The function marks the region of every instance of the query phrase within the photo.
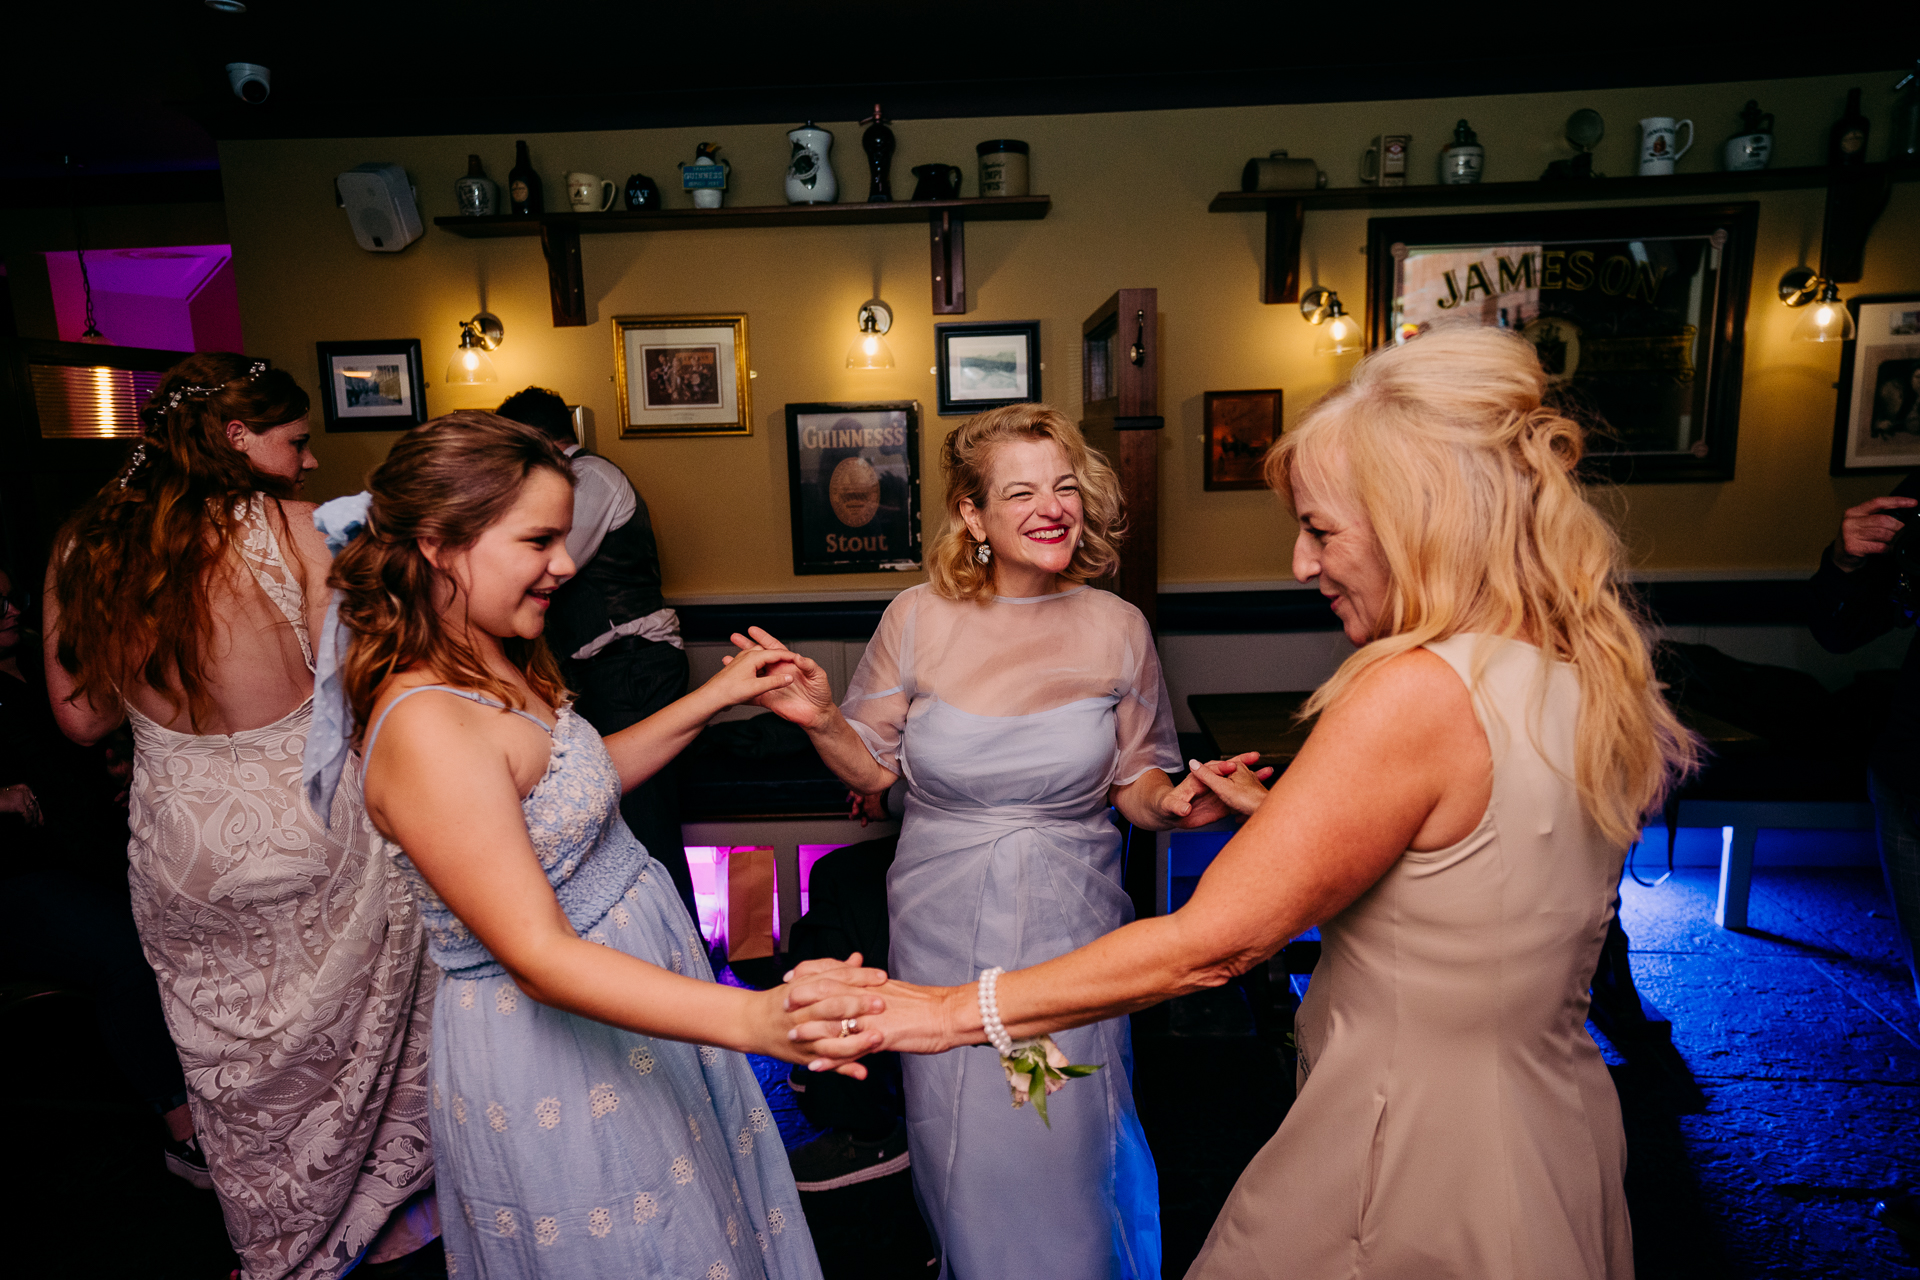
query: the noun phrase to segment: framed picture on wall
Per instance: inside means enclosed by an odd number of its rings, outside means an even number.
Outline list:
[[[320,371],[321,403],[327,432],[406,430],[427,420],[419,339],[399,340],[316,342]]]
[[[1369,321],[1371,346],[1407,341],[1436,325],[1466,323],[1509,328],[1533,342],[1558,406],[1590,427],[1585,471],[1618,483],[1716,481],[1734,478],[1744,339],[1758,205],[1747,204],[1659,206],[1373,219],[1369,220]]]
[[[1903,472],[1920,466],[1920,293],[1859,296],[1846,304],[1855,321],[1857,337],[1843,343],[1830,473],[1836,475]]]
[[[919,444],[919,404],[915,401],[788,404],[786,412],[794,572],[798,575],[920,570],[921,566]]]
[[[622,438],[729,435],[752,435],[746,315],[725,315],[616,316],[612,319],[616,393]]]
[[[1209,491],[1230,490],[1253,490],[1265,488],[1261,467],[1267,450],[1280,436],[1282,428],[1282,391],[1278,389],[1204,392],[1205,438],[1204,489]]]
[[[1007,404],[1036,401],[1041,398],[1040,321],[989,323],[944,323],[935,325],[939,412],[940,416],[966,416]]]

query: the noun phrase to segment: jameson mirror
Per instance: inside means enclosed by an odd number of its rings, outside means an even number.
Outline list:
[[[1406,341],[1434,325],[1465,322],[1510,328],[1534,343],[1557,403],[1591,428],[1587,472],[1620,483],[1726,481],[1734,476],[1745,320],[1758,205],[1666,206],[1375,219],[1369,220],[1369,345]]]

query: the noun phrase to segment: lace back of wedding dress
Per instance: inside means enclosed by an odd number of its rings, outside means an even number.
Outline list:
[[[301,793],[301,765],[311,705],[309,700],[269,725],[227,734],[192,735],[167,728],[130,709],[137,747],[130,796],[130,874],[135,916],[187,1079],[194,1122],[247,1280],[336,1277],[352,1264],[403,1201],[431,1181],[425,1077],[433,984],[421,980],[424,952],[419,916],[395,869],[372,850],[355,769],[341,788],[328,823],[315,815]],[[314,662],[300,579],[283,555],[262,498],[256,494],[242,510],[237,550],[263,592],[293,628],[310,671]]]

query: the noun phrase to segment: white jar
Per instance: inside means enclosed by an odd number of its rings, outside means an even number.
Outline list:
[[[808,204],[831,203],[837,199],[837,179],[829,159],[834,134],[809,122],[787,133],[791,148],[790,159],[785,178],[785,193],[789,204]]]

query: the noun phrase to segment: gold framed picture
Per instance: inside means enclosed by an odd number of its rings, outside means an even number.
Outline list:
[[[669,437],[753,434],[746,315],[671,315],[667,316],[616,316],[612,319],[616,391],[622,438]]]

